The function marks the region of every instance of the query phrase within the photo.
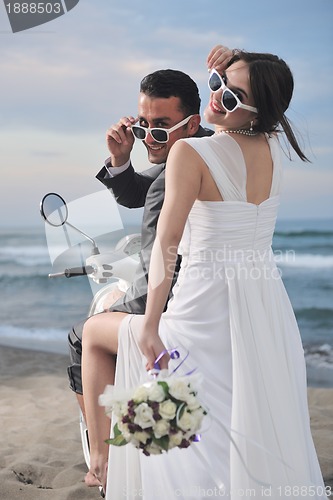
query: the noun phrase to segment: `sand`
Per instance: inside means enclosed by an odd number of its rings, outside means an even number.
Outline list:
[[[82,453],[80,440],[78,407],[71,391],[68,387],[68,381],[66,375],[67,357],[56,354],[0,347],[0,433],[1,437],[0,462],[0,500],[34,500],[45,499],[70,500],[101,499],[97,488],[87,488],[83,481],[87,470]]]
[[[67,357],[62,355],[10,348],[0,346],[0,432],[1,438],[0,461],[0,500],[37,500],[41,499],[62,500],[97,500],[101,498],[98,489],[86,487],[83,481],[86,469],[81,447],[78,419],[78,408],[74,397],[68,386],[66,373]],[[309,402],[313,436],[326,484],[333,487],[333,389],[309,388]]]

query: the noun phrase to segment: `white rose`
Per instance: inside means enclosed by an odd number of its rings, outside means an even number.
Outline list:
[[[181,433],[180,431],[175,434],[171,434],[169,440],[169,449],[179,446],[182,441],[183,437],[184,437],[182,431]]]
[[[202,408],[200,408],[192,412],[193,424],[194,425],[193,430],[196,431],[201,427],[202,421],[204,416],[204,412]]]
[[[119,405],[116,403],[112,403],[112,406],[110,403],[106,405],[100,403],[101,406],[105,406],[105,413],[109,416],[110,420],[112,418],[112,414],[114,414],[118,417],[122,416],[120,414],[119,408],[120,409]]]
[[[124,422],[119,421],[118,424],[118,428],[122,434],[125,440],[129,442],[131,440],[131,436],[132,436],[129,430],[128,429],[128,424],[122,423]]]
[[[200,406],[200,404],[197,398],[197,397],[192,394],[190,394],[187,399],[186,402],[190,410],[195,410],[199,408]]]
[[[172,401],[171,400],[167,400],[159,404],[159,413],[162,418],[167,420],[171,420],[175,417],[177,408],[176,404]]]
[[[136,431],[133,436],[139,443],[143,443],[144,444],[146,443],[148,438],[150,437],[149,433],[148,433],[144,431]]]
[[[151,454],[153,455],[157,455],[162,453],[162,451],[160,447],[153,442],[151,444],[146,447],[146,451]]]
[[[140,386],[136,388],[133,395],[133,400],[137,402],[143,402],[147,401],[148,397],[148,391],[147,387],[144,386]]]
[[[165,420],[161,419],[163,420],[158,420],[153,428],[155,437],[158,439],[168,434],[170,427],[170,423]]]
[[[188,386],[188,382],[184,379],[178,378],[174,378],[169,384],[169,394],[173,396],[176,399],[182,401],[186,401],[190,394],[190,389]]]
[[[157,383],[155,383],[151,385],[148,390],[148,396],[150,401],[161,402],[165,399],[165,393],[161,385]]]
[[[116,401],[112,404],[111,411],[114,415],[120,419],[122,417],[127,414],[128,408],[127,401]]]
[[[178,421],[177,423],[179,428],[183,430],[183,431],[187,431],[192,430],[195,422],[192,416],[189,412],[185,411],[184,412],[182,416]]]
[[[120,410],[120,411],[122,414],[123,415],[127,415],[128,413],[128,400],[124,401],[119,402]]]
[[[188,377],[191,389],[191,391],[195,392],[199,392],[202,386],[203,382],[203,378],[202,374],[198,373],[193,373]]]
[[[153,418],[153,410],[149,407],[147,403],[141,403],[135,410],[135,414],[134,423],[138,425],[143,429],[150,427],[151,427],[155,424],[155,420]]]

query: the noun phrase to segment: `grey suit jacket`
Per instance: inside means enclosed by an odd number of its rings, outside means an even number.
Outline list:
[[[164,199],[165,185],[165,164],[160,164],[152,167],[143,172],[137,173],[134,169],[132,165],[122,173],[112,178],[109,176],[105,167],[103,167],[96,177],[99,180],[110,190],[119,204],[129,208],[133,208],[144,207],[142,227],[141,230],[141,251],[140,256],[141,264],[138,268],[135,278],[130,288],[123,297],[114,304],[109,311],[118,311],[136,314],[144,314],[146,305],[147,293],[147,285],[150,257],[153,244],[155,239],[157,222]],[[211,130],[200,127],[195,137],[211,136],[214,132]],[[174,281],[175,281],[179,267],[180,257],[177,263]]]

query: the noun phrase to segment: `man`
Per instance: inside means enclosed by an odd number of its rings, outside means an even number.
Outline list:
[[[169,129],[190,116],[188,123],[169,133],[167,143],[158,143],[149,132],[143,142],[147,150],[149,162],[157,164],[142,173],[135,172],[130,162],[130,154],[135,140],[130,127],[135,121],[134,117],[123,118],[107,131],[107,144],[111,155],[106,161],[105,165],[97,175],[98,179],[111,190],[118,203],[131,208],[144,207],[141,235],[141,266],[132,285],[125,295],[112,306],[109,310],[138,314],[143,314],[145,310],[147,289],[147,277],[151,249],[154,241],[158,217],[163,203],[165,182],[165,164],[170,148],[178,139],[186,137],[212,135],[213,131],[200,127],[200,99],[195,82],[187,75],[179,71],[171,70],[159,70],[145,77],[141,82],[138,109],[139,124],[143,127]],[[81,374],[81,339],[83,322],[73,328],[69,335],[70,356],[72,364],[68,369],[71,387],[77,394],[82,395]],[[80,406],[83,410],[81,397],[79,397]]]

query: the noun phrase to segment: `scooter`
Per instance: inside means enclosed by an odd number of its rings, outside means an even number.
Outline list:
[[[87,234],[68,221],[68,207],[65,201],[58,193],[48,193],[42,199],[40,205],[40,212],[42,217],[50,226],[63,229],[68,250],[73,249],[68,232],[73,231],[90,242],[91,247],[90,254],[80,266],[70,267],[58,272],[48,274],[49,278],[88,276],[93,283],[99,285],[99,289],[95,291],[92,285],[93,299],[89,308],[88,317],[103,311],[106,298],[116,287],[124,293],[132,281],[139,262],[139,253],[141,246],[141,235],[137,233],[124,236],[118,242],[112,251],[101,253],[95,240]],[[82,412],[80,410],[80,430],[83,453],[87,467],[90,468],[90,458],[88,432]],[[76,256],[82,257],[81,250]]]

